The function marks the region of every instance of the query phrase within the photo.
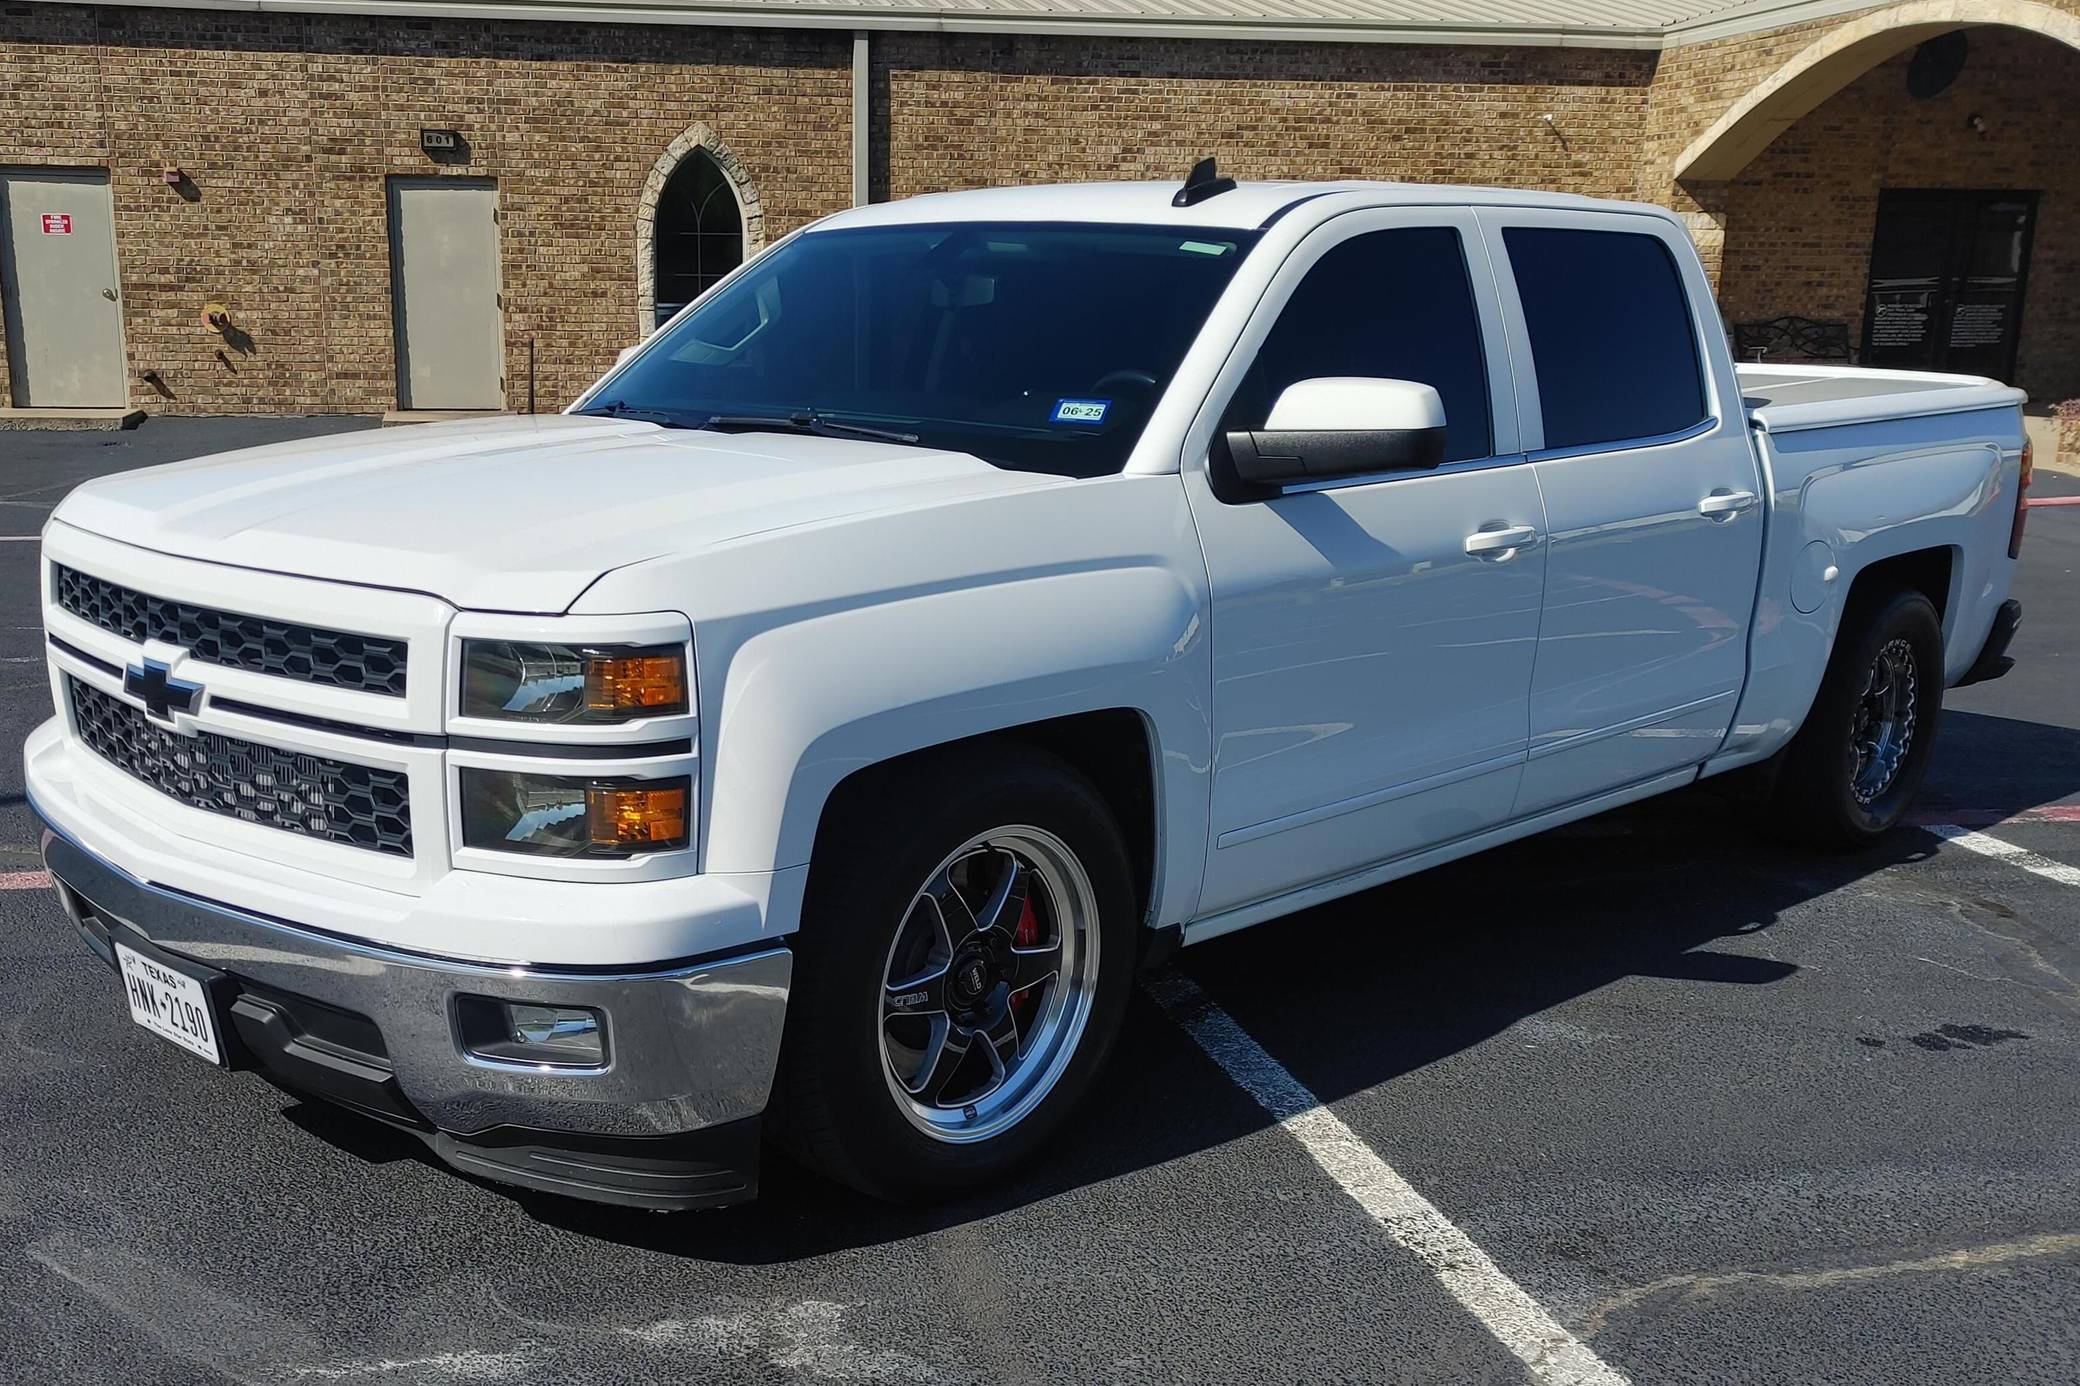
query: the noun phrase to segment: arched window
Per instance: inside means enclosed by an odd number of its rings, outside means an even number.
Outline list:
[[[745,245],[743,215],[730,179],[704,148],[689,151],[673,170],[657,202],[653,245],[655,323],[660,324],[743,261]]]

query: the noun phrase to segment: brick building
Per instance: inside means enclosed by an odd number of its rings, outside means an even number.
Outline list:
[[[237,7],[0,0],[0,407],[134,406],[157,412],[381,412],[404,407],[559,408],[652,324],[747,252],[851,202],[997,183],[1176,176],[1201,155],[1244,177],[1370,177],[1542,187],[1652,200],[1686,212],[1747,353],[1828,355],[2003,375],[2045,400],[2080,390],[2080,0],[1539,0],[817,0],[241,0]]]

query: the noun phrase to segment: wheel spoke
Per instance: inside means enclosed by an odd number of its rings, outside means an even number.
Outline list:
[[[939,1103],[947,1086],[967,1055],[971,1040],[970,1034],[955,1028],[943,1014],[932,1019],[932,1031],[917,1069],[903,1084],[908,1092],[928,1103]]]
[[[981,1042],[992,1071],[991,1083],[976,1096],[985,1095],[1005,1082],[1010,1064],[1017,1060],[1020,1038],[1016,1018],[1009,1006],[1005,1004],[996,1020],[985,1029],[977,1031],[977,1037]]]
[[[977,930],[978,924],[974,913],[952,884],[949,868],[928,884],[920,902],[929,902],[938,919],[938,925],[949,954]]]
[[[998,851],[994,853],[1003,862],[1003,867],[984,904],[975,914],[978,929],[1000,929],[1009,934],[1016,926],[1025,901],[1027,870],[1011,852]]]
[[[1062,943],[1058,938],[1051,943],[1027,949],[1015,948],[1011,950],[1014,965],[1009,982],[1010,991],[1014,994],[1028,990],[1058,975],[1061,967]]]

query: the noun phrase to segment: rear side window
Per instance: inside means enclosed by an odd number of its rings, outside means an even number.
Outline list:
[[[1284,307],[1223,419],[1224,429],[1261,429],[1280,393],[1295,382],[1314,378],[1350,376],[1401,379],[1430,384],[1439,391],[1447,420],[1446,461],[1485,457],[1492,452],[1487,375],[1476,309],[1459,233],[1448,226],[1383,230],[1356,236],[1332,248],[1311,268]]]
[[[1687,429],[1706,418],[1703,379],[1690,309],[1673,256],[1661,239],[1647,234],[1556,228],[1506,227],[1502,233],[1527,323],[1543,412],[1545,448],[1565,448],[1659,436]]]

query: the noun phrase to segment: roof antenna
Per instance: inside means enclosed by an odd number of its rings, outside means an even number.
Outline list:
[[[1189,207],[1214,196],[1235,189],[1236,181],[1231,177],[1222,176],[1217,173],[1215,157],[1206,157],[1193,166],[1183,185],[1172,198],[1173,207]]]

